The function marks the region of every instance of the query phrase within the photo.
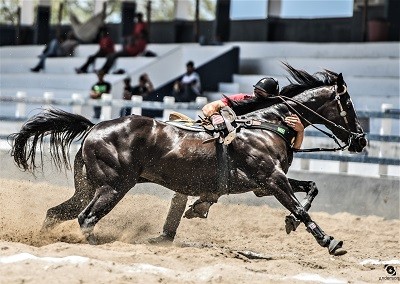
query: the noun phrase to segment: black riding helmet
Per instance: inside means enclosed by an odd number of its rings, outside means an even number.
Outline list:
[[[275,96],[279,94],[279,85],[278,81],[270,77],[265,77],[260,80],[254,85],[252,86],[256,89],[260,89],[262,91],[267,93],[267,95],[262,95],[267,97],[271,96]]]

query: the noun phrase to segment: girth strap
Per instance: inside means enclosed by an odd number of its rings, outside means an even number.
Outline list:
[[[216,143],[217,168],[217,189],[219,193],[223,193],[227,191],[228,187],[229,176],[230,168],[229,158],[227,152],[227,148],[228,146],[222,143]]]
[[[283,138],[288,145],[292,144],[296,136],[296,131],[291,128],[287,127],[283,125],[278,125],[271,123],[258,121],[256,120],[248,120],[244,121],[240,120],[235,121],[239,123],[239,127],[242,127],[252,129],[262,129],[271,131]]]

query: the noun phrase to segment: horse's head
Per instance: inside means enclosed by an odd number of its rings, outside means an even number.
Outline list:
[[[367,144],[367,140],[363,131],[352,101],[348,93],[346,84],[341,73],[336,76],[336,83],[332,86],[332,90],[326,102],[316,111],[333,123],[324,123],[328,129],[332,130],[332,133],[345,143],[349,144],[348,150],[352,152],[361,152]],[[331,74],[335,74],[332,71]]]
[[[311,75],[302,70],[298,70],[286,63],[284,63],[288,72],[290,73],[295,82],[290,80],[291,84],[283,88],[281,92],[281,96],[291,97],[297,101],[298,100],[305,104],[315,112],[314,114],[299,107],[300,112],[307,119],[302,121],[307,124],[307,120],[314,124],[324,124],[338,138],[348,145],[348,150],[352,152],[361,152],[367,144],[366,138],[358,118],[350,96],[347,91],[347,87],[342,75],[328,70]]]

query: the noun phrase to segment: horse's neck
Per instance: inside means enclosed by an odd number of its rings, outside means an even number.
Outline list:
[[[332,92],[332,87],[325,86],[308,90],[307,90],[289,99],[283,99],[287,102],[281,102],[263,109],[254,112],[249,114],[249,117],[273,123],[282,123],[286,117],[292,114],[297,114],[303,118],[304,125],[306,128],[309,124],[314,124],[321,123],[318,117],[312,111],[316,112],[318,113],[320,109],[326,102]]]
[[[312,112],[320,113],[322,108],[329,98],[333,91],[332,86],[323,86],[325,87],[320,87],[304,91],[304,92],[293,97],[294,101],[290,101],[290,106],[307,121],[311,124],[316,124],[321,123],[320,118]],[[305,126],[306,127],[310,124],[306,123]]]

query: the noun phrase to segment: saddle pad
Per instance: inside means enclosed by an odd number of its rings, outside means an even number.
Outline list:
[[[196,122],[192,122],[179,120],[176,120],[172,121],[166,121],[165,123],[169,124],[182,129],[197,132],[203,132],[206,130],[200,124]]]

